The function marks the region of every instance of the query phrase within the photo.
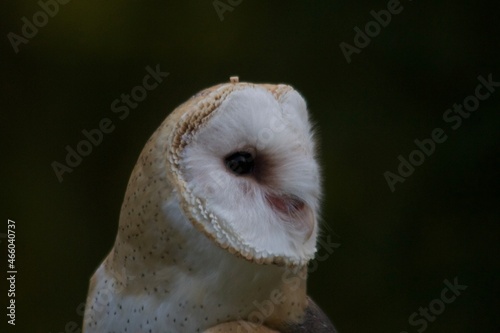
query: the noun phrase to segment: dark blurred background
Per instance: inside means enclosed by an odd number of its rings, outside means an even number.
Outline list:
[[[2,170],[2,216],[16,221],[17,266],[16,327],[6,326],[6,315],[2,314],[1,332],[79,332],[82,319],[80,304],[85,301],[89,278],[113,245],[121,203],[128,177],[145,142],[170,111],[201,89],[228,80],[229,75],[239,75],[241,81],[291,84],[305,96],[318,130],[324,176],[323,239],[340,245],[324,260],[316,263],[310,275],[309,292],[334,321],[340,332],[499,332],[499,289],[498,285],[499,223],[498,195],[500,86],[455,130],[442,118],[445,111],[475,93],[479,75],[500,83],[499,5],[469,1],[402,1],[387,27],[372,31],[371,43],[350,56],[349,64],[339,46],[343,42],[354,46],[355,27],[362,29],[374,19],[370,12],[388,8],[386,1],[137,1],[73,1],[60,5],[57,13],[44,22],[41,5],[35,1],[4,1],[0,15]],[[65,163],[66,144],[74,148],[83,137],[82,130],[96,128],[103,117],[112,119],[115,129],[59,183],[50,163]],[[407,158],[416,147],[414,140],[429,138],[434,128],[442,128],[448,138],[391,193],[383,172],[398,173],[399,155]],[[171,74],[122,120],[111,109],[111,102],[143,82],[147,65]],[[469,287],[442,311],[439,304],[445,280],[454,281]],[[431,303],[440,314],[425,324],[410,324],[409,317]],[[33,23],[33,14],[39,25],[37,34],[23,40],[23,17]],[[2,309],[7,306],[5,277],[2,281]],[[2,235],[2,253],[6,253],[6,240]]]

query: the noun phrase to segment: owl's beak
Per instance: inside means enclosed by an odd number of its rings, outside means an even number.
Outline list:
[[[329,319],[321,309],[316,304],[311,298],[307,297],[308,303],[304,317],[302,323],[289,323],[285,324],[283,328],[280,328],[280,332],[285,333],[304,333],[308,332],[321,333],[338,333]]]
[[[267,194],[266,198],[270,206],[281,218],[283,220],[291,225],[294,229],[302,234],[305,242],[310,238],[313,232],[315,224],[315,218],[312,210],[304,201],[293,195],[285,195]]]

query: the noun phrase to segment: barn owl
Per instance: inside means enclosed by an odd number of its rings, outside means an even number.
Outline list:
[[[119,227],[113,248],[91,278],[84,319],[84,333],[121,332],[213,333],[218,332],[335,332],[331,322],[306,294],[307,263],[314,257],[318,232],[318,212],[321,192],[319,167],[315,158],[315,144],[305,102],[299,93],[287,85],[243,83],[234,76],[229,82],[203,90],[173,111],[150,138],[142,151],[130,178],[120,213]]]

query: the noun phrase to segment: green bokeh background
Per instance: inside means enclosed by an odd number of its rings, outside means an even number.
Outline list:
[[[121,202],[130,173],[145,142],[169,112],[200,89],[228,80],[229,75],[239,75],[241,81],[291,84],[304,95],[318,129],[324,178],[323,238],[341,244],[309,277],[309,292],[335,323],[340,332],[417,332],[417,328],[408,324],[408,316],[440,296],[444,279],[455,279],[469,287],[428,326],[426,332],[498,332],[499,289],[498,285],[499,223],[498,195],[500,87],[455,131],[442,119],[444,111],[474,92],[478,76],[492,74],[494,80],[500,82],[499,5],[468,1],[401,1],[403,9],[348,65],[339,47],[340,42],[353,43],[355,26],[362,27],[372,19],[369,11],[385,9],[388,1],[243,1],[225,14],[221,21],[211,1],[73,1],[59,7],[59,11],[16,55],[6,36],[10,31],[20,35],[23,15],[30,19],[40,8],[36,1],[4,1],[0,13],[1,124],[2,134],[2,234],[8,217],[17,222],[17,326],[8,326],[2,310],[1,332],[52,332],[77,331],[83,318],[76,309],[85,300],[89,277],[113,245]],[[112,118],[117,128],[59,184],[50,164],[55,160],[64,162],[66,144],[74,147],[83,137],[81,130],[95,128],[102,118]],[[435,127],[441,127],[449,137],[392,194],[382,174],[386,171],[396,172],[399,154],[407,157],[415,147],[413,140],[428,138]],[[146,66],[158,65],[171,75],[121,122],[110,110],[111,102],[143,81]],[[1,281],[2,309],[7,305],[5,278]],[[2,253],[6,254],[6,241],[2,239]],[[5,258],[0,265],[5,273]]]

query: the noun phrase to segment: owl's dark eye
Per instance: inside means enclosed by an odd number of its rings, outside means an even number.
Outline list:
[[[229,155],[225,159],[225,163],[228,169],[229,169],[236,174],[241,175],[247,174],[253,171],[254,167],[254,163],[255,157],[249,152],[243,151],[239,151]]]

